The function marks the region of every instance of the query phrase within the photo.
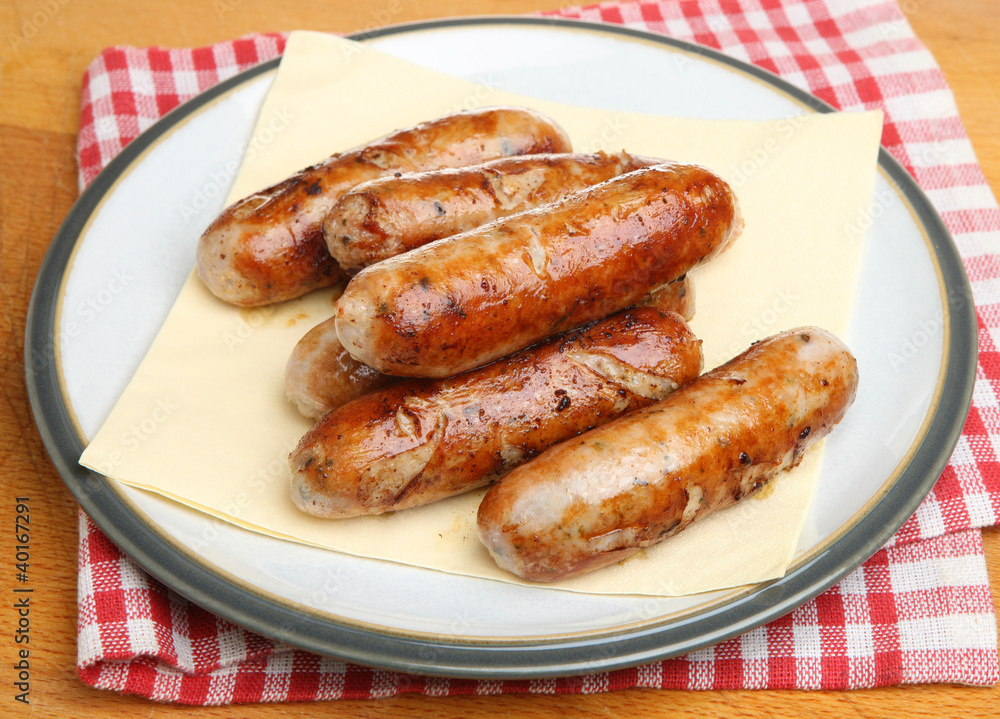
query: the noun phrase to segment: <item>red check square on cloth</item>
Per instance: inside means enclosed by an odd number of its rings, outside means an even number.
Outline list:
[[[943,75],[894,2],[882,0],[696,0],[685,2],[623,2],[560,10],[556,15],[621,24],[707,45],[768,69],[847,112],[882,108],[886,117],[882,143],[917,179],[952,232],[970,276],[978,315],[980,361],[971,413],[952,459],[930,495],[885,548],[831,589],[782,618],[739,637],[681,657],[634,668],[578,677],[531,681],[486,681],[422,677],[368,668],[314,655],[250,633],[193,605],[145,574],[81,512],[79,562],[78,674],[88,684],[163,701],[195,705],[385,697],[408,692],[431,695],[516,692],[587,693],[634,687],[697,689],[775,688],[848,689],[910,683],[953,682],[985,686],[999,682],[996,621],[979,529],[1000,522],[1000,414],[997,407],[1000,394],[1000,211],[980,168]],[[85,74],[78,150],[81,188],[128,143],[170,109],[220,81],[282,52],[284,35],[256,35],[199,49],[111,47],[95,59]]]

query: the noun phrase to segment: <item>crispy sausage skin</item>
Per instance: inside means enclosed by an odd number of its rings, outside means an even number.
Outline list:
[[[385,177],[358,185],[339,199],[324,221],[323,229],[328,250],[345,271],[354,273],[371,264],[439,239],[470,230],[495,219],[556,200],[568,194],[638,168],[664,161],[631,156],[623,152],[614,154],[599,152],[592,154],[569,153],[523,156],[494,160],[478,165]]]
[[[634,170],[546,205],[491,222],[474,230],[437,241],[367,267],[351,279],[338,303],[336,330],[341,342],[353,357],[389,375],[443,377],[480,366],[557,333],[591,322],[635,303],[659,285],[673,280],[720,252],[743,228],[736,197],[724,181],[702,167],[669,163]]]
[[[305,512],[323,517],[340,518],[414,507],[485,485],[546,448],[633,409],[657,400],[698,375],[702,365],[701,345],[679,315],[646,307],[629,309],[590,326],[564,334],[482,368],[445,380],[405,380],[365,395],[325,415],[302,439],[290,457],[292,501]]]
[[[693,283],[687,275],[683,275],[679,278],[656,288],[636,304],[640,306],[652,306],[664,311],[674,311],[681,315],[688,323],[694,318],[696,302]]]
[[[852,404],[857,386],[857,364],[848,349],[835,336],[818,328],[801,328],[775,335],[656,403],[553,448],[505,476],[488,491],[478,511],[478,535],[499,566],[525,579],[544,582],[559,580],[616,562],[681,530],[710,513],[731,505],[757,490],[780,471],[797,465],[804,451],[828,433]]]
[[[205,284],[218,297],[237,306],[256,306],[291,299],[344,278],[342,271],[329,254],[322,236],[322,221],[338,198],[347,190],[360,183],[383,175],[481,163],[486,160],[521,154],[567,152],[571,147],[565,132],[546,117],[527,109],[503,107],[456,113],[391,134],[360,147],[333,156],[290,177],[284,181],[238,201],[223,211],[201,236],[197,250],[197,272]]]
[[[286,366],[284,378],[287,397],[304,416],[315,419],[355,398],[396,381],[401,378],[383,374],[354,359],[340,343],[335,330],[335,317],[320,323],[306,333],[293,349]],[[690,321],[694,314],[694,292],[690,279],[686,276],[657,289],[638,304],[645,306],[652,306],[664,312],[673,311],[681,315],[685,321]]]
[[[329,411],[365,393],[399,380],[399,378],[383,374],[352,358],[342,346],[337,338],[333,318],[317,325],[306,333],[293,349],[286,365],[284,378],[287,398],[293,403],[302,415],[311,418],[317,418]]]

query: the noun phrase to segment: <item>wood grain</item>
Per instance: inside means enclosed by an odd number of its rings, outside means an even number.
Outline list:
[[[192,710],[90,689],[77,680],[75,665],[77,506],[51,464],[31,417],[24,382],[23,336],[25,316],[35,276],[51,238],[76,197],[75,136],[78,128],[81,76],[87,64],[104,47],[116,44],[192,46],[228,39],[246,33],[304,28],[344,32],[368,29],[381,24],[466,14],[520,14],[559,6],[544,0],[375,0],[371,3],[243,0],[153,2],[149,0],[1,0],[0,5],[0,327],[0,478],[4,495],[3,526],[13,527],[15,496],[31,496],[33,601],[30,708],[13,702],[14,613],[8,600],[0,601],[0,714],[12,715],[15,710],[38,717],[161,717],[187,715]],[[586,696],[399,697],[394,699],[198,709],[197,715],[209,717],[274,717],[291,713],[306,717],[478,717],[508,715],[599,717],[639,716],[662,717],[930,717],[995,715],[1000,702],[1000,688],[922,685],[849,692],[732,691],[695,692],[633,690]],[[939,62],[956,96],[960,112],[995,195],[1000,193],[1000,139],[995,120],[1000,111],[1000,5],[993,0],[900,0],[916,32]],[[2,531],[0,585],[8,598],[15,584],[12,531]],[[995,604],[1000,593],[1000,529],[984,533]]]

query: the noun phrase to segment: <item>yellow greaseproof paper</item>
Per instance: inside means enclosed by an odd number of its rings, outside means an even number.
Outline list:
[[[716,366],[763,337],[794,326],[818,325],[846,338],[863,248],[863,237],[848,231],[870,206],[882,120],[880,113],[812,114],[765,122],[680,119],[574,107],[515,95],[429,71],[351,41],[316,33],[292,33],[279,71],[258,117],[257,132],[229,199],[239,199],[333,153],[401,128],[473,105],[526,105],[548,114],[567,130],[577,151],[619,150],[705,165],[729,181],[737,192],[746,221],[745,233],[725,254],[691,273],[698,302],[692,328],[703,341],[706,370]],[[289,499],[287,455],[310,425],[284,397],[283,374],[288,355],[303,333],[331,315],[336,292],[328,289],[276,306],[248,310],[231,307],[212,296],[192,273],[150,350],[117,405],[83,455],[81,463],[127,484],[148,490],[255,531],[348,553],[456,573],[519,582],[495,566],[475,536],[474,519],[481,491],[422,508],[373,517],[324,521],[299,512]],[[820,445],[794,470],[781,476],[761,495],[707,519],[675,537],[616,566],[551,586],[581,592],[680,595],[763,581],[781,576],[792,558],[810,503],[823,454]],[[157,428],[137,442],[129,430],[159,410]]]

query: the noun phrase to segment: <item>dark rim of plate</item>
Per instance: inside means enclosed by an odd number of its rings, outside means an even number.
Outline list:
[[[77,464],[83,450],[60,389],[54,341],[59,287],[89,217],[123,172],[164,134],[215,98],[278,66],[278,57],[224,81],[167,114],[123,149],[83,192],[54,237],[36,279],[26,321],[25,370],[31,408],[44,443],[59,474],[83,509],[112,541],[154,577],[203,608],[252,631],[305,650],[369,666],[413,673],[468,678],[517,679],[563,676],[624,668],[683,654],[729,639],[784,615],[824,591],[877,552],[916,509],[944,469],[959,438],[971,402],[977,359],[977,322],[971,291],[961,258],[940,216],[909,174],[881,147],[878,165],[902,191],[927,235],[944,281],[950,327],[941,402],[925,436],[902,473],[880,501],[833,544],[780,579],[760,586],[733,602],[664,623],[602,636],[554,640],[469,643],[384,634],[339,624],[245,590],[159,539],[102,477]],[[347,36],[357,41],[438,28],[486,25],[514,25],[580,29],[640,39],[704,57],[765,82],[817,112],[834,112],[830,105],[769,72],[701,46],[636,29],[562,18],[486,16],[445,19],[384,27]]]

